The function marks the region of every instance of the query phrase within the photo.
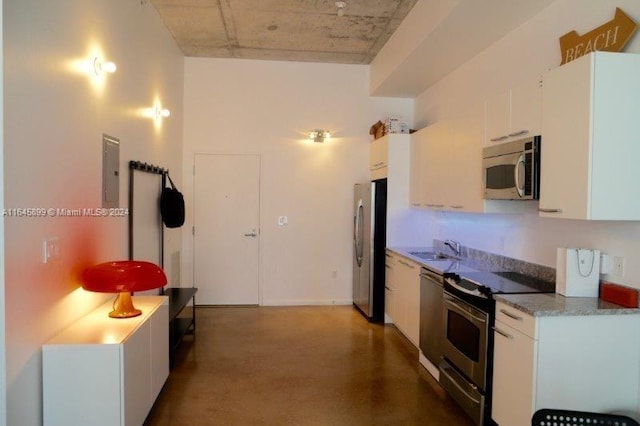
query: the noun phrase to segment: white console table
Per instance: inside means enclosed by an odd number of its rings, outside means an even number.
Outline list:
[[[169,375],[169,325],[168,298],[164,296],[137,296],[133,298],[135,307],[142,310],[141,316],[125,319],[108,318],[108,313],[112,308],[113,299],[99,307],[64,330],[43,346],[43,413],[44,425],[112,425],[141,426]]]

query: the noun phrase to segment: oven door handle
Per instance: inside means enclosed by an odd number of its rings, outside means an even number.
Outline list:
[[[447,373],[446,368],[441,368],[440,371],[447,376],[451,383],[455,385],[457,389],[461,392],[471,401],[475,404],[480,404],[480,400],[474,399],[472,395],[467,392],[457,381],[454,377]]]
[[[450,305],[454,308],[455,311],[459,313],[459,314],[477,321],[478,322],[484,324],[487,322],[485,318],[483,318],[476,316],[469,312],[463,307],[459,304],[453,300],[445,297],[444,302]]]
[[[477,290],[470,290],[459,285],[455,282],[455,280],[447,278],[445,280],[449,285],[458,290],[462,292],[479,298],[485,299],[489,298],[487,296],[481,293]]]

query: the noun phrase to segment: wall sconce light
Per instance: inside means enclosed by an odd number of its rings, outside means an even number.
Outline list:
[[[146,108],[142,110],[142,115],[149,118],[153,119],[158,125],[163,118],[168,118],[171,114],[170,110],[164,108],[157,102],[156,105],[152,107]]]
[[[95,57],[93,61],[93,70],[96,76],[99,76],[108,73],[114,73],[116,70],[116,63],[109,61],[104,61],[97,57]]]
[[[112,318],[130,318],[140,315],[141,311],[135,308],[131,296],[131,292],[144,291],[162,287],[167,284],[166,276],[160,267],[150,262],[129,260],[125,261],[106,262],[87,268],[82,274],[82,287],[86,290],[96,292],[119,293],[113,305],[113,310],[108,315]]]
[[[155,119],[159,119],[166,118],[170,116],[170,112],[167,108],[163,108],[159,105],[156,105],[154,112],[154,117]]]
[[[347,5],[346,1],[337,1],[336,0],[335,5],[337,8],[337,15],[339,16],[343,16],[344,14],[344,9],[345,9]]]
[[[317,129],[310,132],[309,133],[309,139],[313,140],[314,142],[323,143],[325,139],[330,139],[331,137],[331,132],[327,130]]]

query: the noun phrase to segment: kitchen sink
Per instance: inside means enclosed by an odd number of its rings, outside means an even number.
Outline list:
[[[410,252],[408,253],[412,255],[424,260],[446,260],[450,259],[454,260],[452,258],[444,254],[439,252],[425,251],[416,251],[414,252]]]

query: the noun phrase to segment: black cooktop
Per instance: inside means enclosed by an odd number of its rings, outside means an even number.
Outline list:
[[[524,275],[520,273],[507,271],[503,272],[488,272],[479,271],[475,272],[465,272],[459,274],[462,279],[460,283],[461,285],[473,287],[474,284],[491,294],[506,294],[529,293],[553,293],[555,290],[555,284],[532,277]]]

